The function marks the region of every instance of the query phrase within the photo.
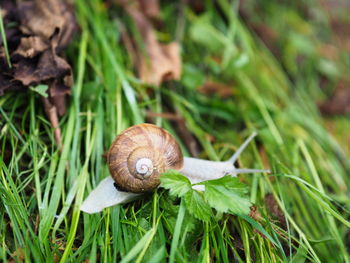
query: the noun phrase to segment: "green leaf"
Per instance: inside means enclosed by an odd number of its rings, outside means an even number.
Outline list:
[[[170,170],[160,176],[161,186],[169,190],[171,195],[180,197],[184,196],[186,206],[188,211],[197,218],[204,221],[210,220],[211,212],[210,206],[220,212],[228,212],[234,214],[238,214],[249,215],[251,203],[246,196],[247,190],[246,186],[239,181],[238,178],[227,176],[216,180],[212,180],[200,183],[200,184],[205,185],[204,198],[202,194],[192,189],[192,186],[188,178],[184,176],[176,170]]]
[[[201,183],[205,185],[205,189],[204,196],[208,203],[219,212],[229,212],[235,214],[239,214],[248,215],[250,211],[251,204],[249,200],[246,196],[247,190],[246,186],[240,182],[237,178],[229,176],[224,177],[216,180],[212,180]]]
[[[211,209],[208,204],[205,201],[202,194],[199,192],[195,190],[191,190],[185,194],[184,199],[186,207],[190,214],[191,214],[198,219],[205,221],[209,221],[212,213]]]
[[[225,176],[218,179],[205,181],[206,182],[198,183],[201,184],[211,187],[212,186],[223,186],[228,189],[236,192],[240,194],[241,195],[247,194],[248,193],[248,189],[246,185],[240,182],[238,178],[236,177],[229,176]]]
[[[48,97],[47,91],[48,87],[47,85],[38,85],[35,87],[30,87],[30,89],[35,92],[36,92],[42,96],[46,98]]]
[[[187,193],[188,191],[192,190],[191,185],[191,184],[188,178],[182,175],[182,174],[175,170],[169,170],[161,175],[160,179],[161,183],[160,186],[164,188],[169,189],[171,195],[181,197]]]

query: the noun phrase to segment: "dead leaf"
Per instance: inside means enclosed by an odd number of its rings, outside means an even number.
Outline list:
[[[198,87],[198,91],[203,94],[208,95],[217,95],[223,98],[227,98],[232,96],[233,94],[234,96],[234,91],[232,85],[229,85],[221,83],[211,81],[207,81],[200,87]]]
[[[329,115],[340,115],[345,114],[350,112],[350,84],[349,82],[341,81],[337,86],[330,98],[324,102],[319,106],[319,108],[322,113],[322,114]]]
[[[26,35],[34,36],[35,41],[24,38],[17,49],[16,54],[25,54],[25,50],[37,50],[42,52],[39,56],[38,61],[34,68],[33,74],[31,78],[22,74],[27,70],[31,71],[27,67],[23,69],[19,67],[19,72],[16,76],[22,81],[24,85],[31,85],[44,82],[48,82],[49,86],[49,93],[51,102],[58,108],[58,112],[61,116],[65,111],[65,104],[61,102],[58,106],[55,103],[55,99],[53,99],[52,94],[63,97],[59,101],[64,100],[65,95],[70,93],[70,85],[72,82],[72,73],[70,65],[62,58],[57,54],[67,46],[73,35],[77,26],[73,14],[66,3],[61,0],[35,0],[33,1],[20,3],[18,7],[18,11],[21,23],[20,30]]]
[[[35,35],[51,43],[58,51],[68,46],[73,34],[76,30],[76,22],[72,11],[68,5],[62,0],[35,0],[20,3],[18,6],[18,10],[21,23],[20,27],[22,32],[27,35]]]
[[[179,45],[176,43],[171,43],[167,45],[157,45],[156,42],[149,41],[147,45],[147,57],[143,56],[139,57],[138,68],[139,73],[141,81],[153,85],[158,85],[165,81],[174,80],[179,80],[181,75],[181,62],[179,56]]]
[[[61,140],[58,136],[60,135],[58,124],[58,115],[63,115],[65,112],[65,96],[69,94],[72,83],[72,71],[70,66],[65,59],[60,56],[63,49],[67,47],[74,33],[77,29],[77,25],[71,8],[62,0],[34,0],[25,2],[5,1],[4,6],[2,0],[0,5],[4,8],[4,25],[10,24],[15,25],[5,29],[6,36],[8,43],[10,56],[13,67],[11,68],[7,65],[4,51],[2,45],[2,41],[0,41],[0,65],[2,70],[0,73],[0,96],[7,90],[11,90],[44,84],[49,86],[48,92],[49,96],[44,106],[53,127],[56,139],[59,145]]]
[[[137,69],[139,77],[143,83],[154,85],[160,85],[162,82],[170,80],[176,80],[180,79],[181,73],[181,67],[180,48],[178,43],[174,42],[167,44],[161,44],[157,39],[155,30],[153,26],[142,7],[145,3],[141,3],[137,1],[118,1],[134,21],[144,41],[144,49],[141,47],[137,47],[133,49],[130,48],[130,41],[127,42],[128,51],[133,59]],[[132,42],[135,46],[135,41]]]
[[[18,55],[23,57],[32,58],[39,54],[47,49],[48,49],[48,43],[45,43],[42,39],[42,38],[34,36],[30,36],[32,37],[25,37],[21,38],[19,47],[17,49],[14,53],[14,55]]]

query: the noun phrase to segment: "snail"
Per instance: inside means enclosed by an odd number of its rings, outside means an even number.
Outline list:
[[[152,124],[148,124],[144,123],[130,127],[117,136],[107,154],[107,161],[111,175],[101,181],[97,187],[92,191],[82,205],[80,209],[85,212],[90,213],[96,213],[102,211],[104,208],[118,204],[125,203],[136,198],[142,193],[151,191],[159,186],[161,174],[170,169],[175,169],[184,175],[194,184],[209,180],[217,179],[227,175],[235,176],[240,173],[270,172],[269,170],[251,169],[241,169],[235,168],[234,163],[249,143],[256,136],[256,132],[252,134],[227,161],[212,161],[188,157],[183,157],[182,153],[178,144],[173,136],[164,129]],[[194,189],[203,191],[205,186],[195,185]]]

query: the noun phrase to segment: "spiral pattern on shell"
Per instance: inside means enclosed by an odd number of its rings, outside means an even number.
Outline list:
[[[140,124],[131,127],[119,134],[113,143],[108,153],[107,159],[111,175],[120,189],[131,192],[146,192],[156,188],[160,183],[159,175],[169,169],[181,169],[183,165],[183,157],[179,145],[170,133],[163,129],[153,124]]]

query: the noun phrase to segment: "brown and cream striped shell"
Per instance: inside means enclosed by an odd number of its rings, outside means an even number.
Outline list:
[[[136,193],[149,191],[156,188],[160,183],[159,175],[169,169],[181,169],[183,165],[183,156],[178,144],[172,135],[165,130],[155,125],[145,123],[130,127],[117,136],[108,153],[107,159],[111,175],[115,181],[116,185],[122,190]]]

